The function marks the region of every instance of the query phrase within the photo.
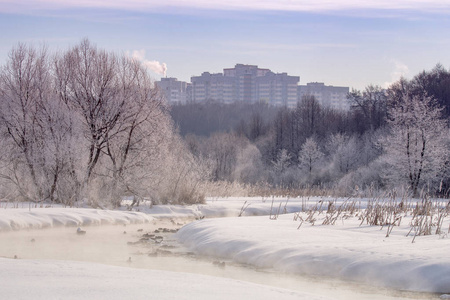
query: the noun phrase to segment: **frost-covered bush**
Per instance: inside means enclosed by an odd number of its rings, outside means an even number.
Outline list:
[[[385,166],[379,161],[375,161],[366,166],[363,166],[347,174],[340,179],[337,185],[339,189],[350,193],[354,191],[356,187],[361,191],[365,191],[369,189],[373,189],[378,190],[384,188],[384,183],[382,178],[380,174],[382,174],[382,170]]]

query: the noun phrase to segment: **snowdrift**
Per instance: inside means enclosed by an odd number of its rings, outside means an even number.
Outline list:
[[[21,208],[10,208],[6,209],[0,209],[0,231],[5,231],[25,229],[36,229],[61,226],[79,226],[109,224],[122,224],[141,223],[148,222],[154,219],[152,216],[140,212],[103,210],[82,208],[35,208],[31,209]]]
[[[319,225],[313,226],[304,224],[298,229],[298,223],[293,221],[293,214],[279,216],[278,220],[271,220],[267,217],[256,217],[213,219],[207,219],[188,224],[177,233],[177,238],[192,250],[199,254],[217,257],[262,268],[274,268],[280,271],[345,279],[380,286],[413,291],[444,293],[450,293],[450,239],[444,235],[420,236],[412,243],[412,236],[406,237],[409,226],[395,228],[387,239],[386,231],[374,226],[359,226],[359,220],[346,220],[344,224],[331,226]]]

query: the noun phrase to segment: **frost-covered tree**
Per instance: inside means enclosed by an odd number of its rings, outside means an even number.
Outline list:
[[[69,166],[79,164],[73,158],[76,151],[74,145],[80,146],[79,140],[75,142],[77,135],[74,130],[74,119],[57,96],[55,89],[57,82],[54,75],[52,61],[44,47],[39,51],[23,44],[18,44],[11,52],[7,63],[1,71],[0,77],[1,95],[0,104],[1,108],[0,117],[4,138],[4,149],[8,149],[5,156],[7,160],[0,171],[2,177],[11,183],[17,188],[22,199],[37,201],[49,200],[54,201],[67,196],[66,192],[72,190],[69,194],[73,194],[72,181]]]
[[[276,160],[272,160],[272,167],[268,173],[268,183],[279,188],[291,188],[299,185],[300,179],[300,174],[299,170],[296,166],[296,158],[285,149],[283,149],[278,152]]]
[[[87,40],[83,40],[80,44],[74,47],[63,55],[56,63],[56,72],[59,79],[58,93],[70,111],[79,116],[83,123],[83,131],[89,144],[89,149],[86,153],[87,157],[83,185],[85,189],[107,143],[112,137],[113,131],[117,125],[127,101],[132,101],[131,95],[126,86],[128,82],[123,82],[119,74],[119,61],[115,55],[98,49]]]
[[[281,149],[277,155],[277,159],[274,161],[272,161],[274,171],[278,174],[281,174],[286,171],[291,164],[291,161],[292,155],[289,154],[286,149]]]
[[[0,71],[0,144],[4,152],[0,156],[0,177],[1,193],[13,187],[14,197],[36,201],[51,200],[70,204],[75,200],[88,198],[93,205],[101,198],[106,204],[119,205],[123,195],[131,194],[141,197],[152,195],[156,198],[164,194],[156,189],[168,187],[161,182],[169,182],[176,177],[190,190],[189,184],[198,185],[195,181],[180,178],[196,178],[196,161],[184,154],[187,150],[181,142],[176,142],[179,138],[174,129],[166,103],[153,83],[144,66],[139,62],[123,55],[118,55],[98,49],[87,40],[83,40],[80,44],[51,58],[44,50],[40,52],[31,47],[20,44],[11,51],[8,62]],[[168,165],[182,167],[189,171],[178,177],[177,169]],[[169,193],[175,200],[183,198],[185,202],[187,197],[178,193]]]
[[[449,141],[449,131],[445,120],[441,118],[441,114],[442,110],[432,98],[426,96],[412,95],[405,91],[401,98],[389,112],[390,118],[388,122],[390,129],[390,134],[384,139],[383,143],[385,154],[385,159],[390,167],[388,174],[390,178],[395,179],[398,183],[407,185],[411,190],[414,196],[418,196],[418,189],[427,184],[433,187],[432,185],[440,182],[442,174],[442,167],[449,156],[448,139]]]
[[[353,113],[356,120],[358,120],[357,124],[358,126],[357,130],[362,133],[368,130],[372,131],[385,125],[386,118],[387,96],[385,91],[381,87],[368,85],[363,92],[357,90],[353,90],[348,94],[347,98],[350,104]]]
[[[403,97],[402,95],[407,89],[410,94],[422,96],[426,95],[432,97],[443,109],[443,116],[447,119],[450,115],[450,70],[445,69],[441,64],[437,64],[431,71],[423,71],[415,76],[409,81],[405,79],[402,79],[392,85],[388,90],[390,102],[396,102]]]
[[[61,102],[66,105],[66,110],[70,111],[79,121],[79,126],[76,130],[81,133],[84,138],[79,155],[82,159],[78,167],[81,174],[78,178],[82,197],[86,197],[92,180],[95,176],[96,189],[116,205],[120,203],[121,196],[127,193],[140,194],[138,186],[147,184],[142,181],[145,171],[151,172],[150,164],[155,163],[166,136],[170,135],[173,128],[165,101],[153,83],[144,66],[136,60],[99,49],[84,39],[81,43],[58,57],[55,62],[55,72],[57,80],[56,90]]]
[[[326,148],[328,149],[330,164],[329,166],[334,177],[340,177],[355,169],[359,165],[360,161],[361,150],[358,141],[357,137],[340,134],[339,133],[330,136],[327,143]]]
[[[206,141],[205,150],[206,151],[205,156],[211,163],[213,167],[212,170],[212,179],[215,181],[225,180],[229,181],[232,180],[232,175],[235,169],[237,160],[238,150],[242,148],[246,142],[246,139],[233,134],[223,133],[217,133],[212,136]]]
[[[6,159],[11,160],[7,168],[2,170],[2,177],[15,184],[22,197],[29,200],[43,200],[45,193],[42,188],[42,169],[45,140],[42,134],[43,130],[39,115],[40,110],[51,93],[47,54],[45,50],[39,51],[20,43],[9,54],[8,61],[1,71],[0,76],[0,116],[1,128],[10,153]]]
[[[211,166],[193,155],[188,151],[186,146],[178,135],[172,134],[165,138],[169,141],[161,151],[161,163],[156,165],[157,169],[151,173],[153,179],[149,187],[158,193],[159,202],[164,204],[169,203],[192,204],[204,202],[204,192],[202,188],[202,184],[211,178]]]
[[[139,186],[147,184],[139,180],[137,175],[143,173],[142,167],[148,172],[152,169],[150,165],[156,163],[155,159],[159,156],[160,146],[165,143],[165,139],[171,136],[172,125],[166,104],[158,90],[154,88],[150,78],[141,64],[125,57],[120,60],[117,75],[120,79],[121,89],[125,100],[115,125],[111,130],[106,141],[104,152],[108,159],[103,161],[107,166],[105,175],[112,179],[109,188],[112,198],[119,204],[120,196],[127,192],[140,196]]]
[[[309,176],[311,176],[313,171],[315,171],[324,156],[323,152],[320,149],[317,143],[313,137],[309,137],[302,146],[299,155],[299,167],[308,171]]]
[[[322,107],[316,98],[312,95],[306,95],[302,97],[301,101],[298,102],[295,114],[295,117],[301,125],[301,131],[305,132],[306,136],[309,137],[318,132],[320,128],[319,127],[321,124],[322,118]]]
[[[79,186],[76,185],[75,173],[74,168],[80,161],[78,157],[80,153],[78,149],[84,143],[79,133],[74,130],[77,126],[76,121],[70,113],[60,101],[55,97],[49,97],[42,105],[38,113],[39,127],[40,131],[39,135],[42,139],[40,155],[42,156],[41,162],[41,166],[44,176],[42,185],[48,199],[53,202],[54,201],[69,203],[78,193]]]
[[[260,181],[265,181],[266,179],[264,176],[265,174],[260,151],[254,144],[248,143],[244,148],[239,150],[237,157],[236,167],[233,173],[233,178],[239,182],[255,184]]]

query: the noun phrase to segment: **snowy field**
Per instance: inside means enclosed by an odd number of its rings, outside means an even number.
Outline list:
[[[386,238],[386,231],[376,227],[359,226],[359,220],[346,220],[344,225],[304,225],[298,230],[298,222],[293,222],[293,214],[281,215],[277,220],[271,220],[267,217],[258,217],[215,219],[208,219],[188,224],[177,233],[178,238],[198,254],[214,256],[262,268],[274,268],[280,271],[320,276],[334,277],[403,290],[450,293],[450,239],[434,235],[416,238],[415,243],[411,243],[413,237],[404,237],[409,230],[405,227],[394,228],[390,236]]]
[[[205,218],[186,225],[175,236],[195,253],[236,263],[240,263],[263,269],[274,269],[282,272],[341,279],[394,289],[437,293],[444,300],[450,292],[450,241],[448,230],[450,224],[448,215],[443,224],[444,232],[438,235],[418,236],[413,243],[411,233],[408,237],[410,217],[404,217],[400,226],[393,227],[392,232],[386,237],[387,227],[362,225],[356,216],[337,221],[335,225],[322,225],[325,213],[316,216],[315,226],[306,222],[301,225],[296,213],[316,205],[326,204],[330,199],[318,204],[319,198],[286,199],[285,198],[248,198],[208,199],[208,204],[185,207],[177,206],[152,206],[143,204],[131,211],[115,211],[58,207],[36,208],[24,205],[14,208],[3,203],[0,207],[0,234],[17,230],[65,226],[86,226],[90,225],[147,223],[159,218],[181,219],[186,218]],[[173,299],[174,294],[183,295],[177,299],[270,299],[325,299],[318,296],[236,281],[198,275],[146,270],[139,270],[79,262],[13,259],[2,258],[0,262],[0,289],[8,299],[31,299],[30,295],[44,295],[38,299],[53,298],[66,298],[67,292],[75,299],[96,297],[101,290],[105,299],[118,299],[125,293],[135,299],[148,298],[148,294],[155,293],[153,299]],[[367,200],[362,199],[356,203],[358,207],[366,208]],[[336,199],[336,204],[345,203],[346,199]],[[47,282],[59,282],[49,288]],[[19,283],[27,289],[17,288]],[[171,287],[166,282],[172,282]]]
[[[247,198],[210,198],[205,205],[182,206],[178,205],[151,205],[143,202],[139,207],[135,207],[130,212],[126,208],[132,201],[124,201],[120,210],[104,210],[87,208],[84,204],[81,208],[73,207],[64,207],[57,205],[36,206],[28,203],[0,203],[0,232],[12,230],[44,228],[63,226],[80,226],[110,224],[127,224],[148,222],[156,218],[178,218],[183,219],[231,217],[238,216],[243,208],[246,207],[241,216],[270,215],[271,209],[275,213],[279,208],[281,212],[297,212],[308,206],[313,205],[322,198],[299,199],[291,200],[284,198],[275,198],[272,206],[272,198],[249,197]],[[338,199],[339,203],[346,199]]]
[[[81,226],[109,224],[122,224],[145,223],[154,219],[150,215],[138,212],[118,211],[92,209],[84,208],[74,208],[50,207],[48,208],[26,208],[0,209],[0,231],[6,231],[24,229],[38,229],[62,226],[72,226],[76,227]]]
[[[305,299],[317,300],[325,298],[303,293],[240,281],[185,273],[135,269],[80,262],[66,261],[26,260],[16,260],[0,258],[0,287],[2,299],[109,299],[113,300],[134,299],[210,299],[214,300],[237,299]]]

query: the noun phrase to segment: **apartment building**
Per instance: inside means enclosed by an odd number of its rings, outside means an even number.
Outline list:
[[[257,102],[257,87],[256,82],[257,78],[263,76],[269,72],[269,69],[262,69],[255,65],[236,64],[234,68],[230,68],[224,69],[224,76],[233,80],[234,82],[234,95],[235,101],[245,102],[249,103],[253,103]]]
[[[191,77],[192,89],[192,100],[195,102],[216,101],[224,103],[232,103],[235,99],[234,82],[233,78],[225,77],[223,73],[218,73],[212,74],[208,72],[204,72],[201,76],[195,76]]]
[[[303,96],[307,95],[311,95],[315,97],[322,106],[324,106],[342,110],[346,110],[350,108],[347,99],[347,95],[349,92],[349,87],[345,87],[327,86],[323,83],[319,82],[313,82],[311,83],[307,83],[307,85],[298,85],[298,100],[301,100]]]
[[[312,82],[305,85],[298,85],[300,80],[300,76],[291,76],[286,73],[275,73],[268,69],[259,68],[257,65],[236,64],[234,68],[229,68],[223,69],[223,73],[216,73],[204,72],[199,76],[191,76],[191,83],[179,81],[175,78],[163,78],[155,83],[165,94],[167,100],[173,104],[190,102],[191,101],[199,103],[207,101],[215,101],[228,104],[237,101],[247,103],[266,103],[270,105],[280,106],[295,107],[297,103],[304,95],[314,95],[321,105],[338,109],[345,110],[349,109],[347,98],[349,91],[349,87],[328,86],[321,82]]]
[[[161,80],[155,82],[156,86],[163,92],[167,101],[172,104],[183,104],[189,101],[191,97],[190,92],[190,84],[186,82],[182,81],[178,81],[177,78],[161,78]]]
[[[264,75],[256,78],[256,91],[257,101],[260,102],[268,103],[272,105],[280,106],[295,107],[298,99],[297,92],[298,83],[300,79],[298,76],[290,76],[285,73],[277,73],[269,72]]]
[[[290,76],[285,73],[277,74],[272,72],[268,69],[259,68],[255,65],[236,64],[234,68],[225,68],[223,73],[212,74],[208,72],[204,72],[201,76],[195,76],[191,77],[192,87],[192,100],[196,102],[201,102],[209,100],[213,100],[225,103],[230,103],[237,101],[249,103],[264,102],[273,105],[280,105],[295,106],[297,99],[297,86],[300,79],[298,76]]]

